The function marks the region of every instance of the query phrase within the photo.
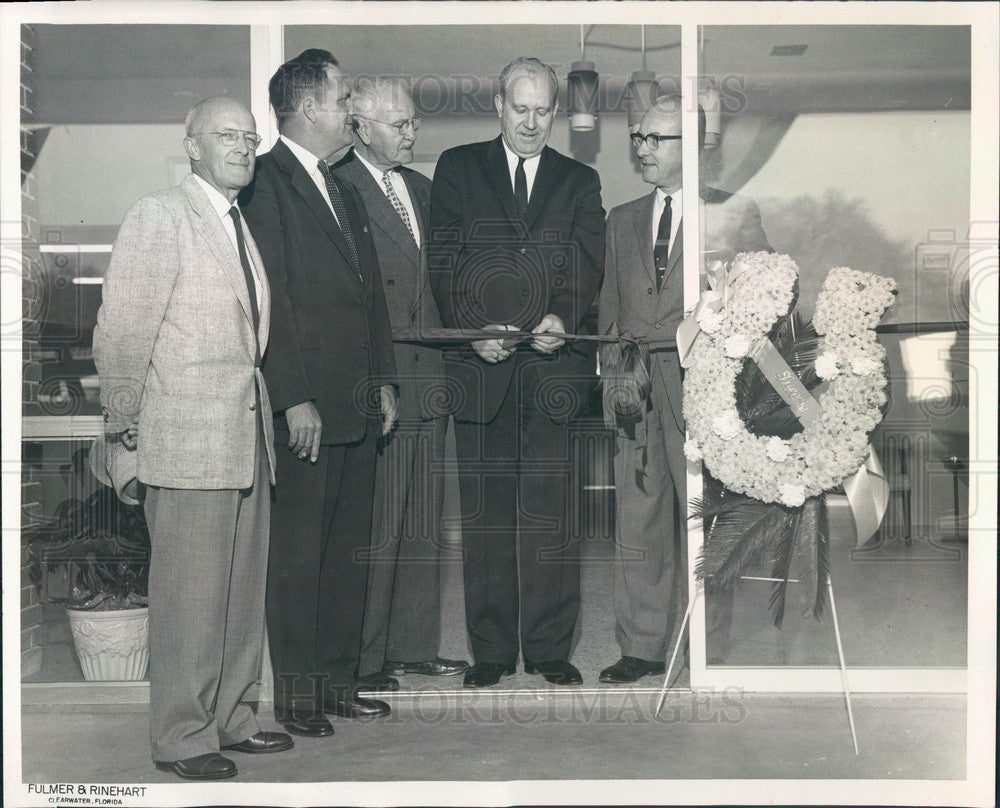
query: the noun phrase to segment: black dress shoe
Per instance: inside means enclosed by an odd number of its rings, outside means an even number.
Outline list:
[[[356,697],[350,699],[324,702],[323,712],[346,718],[372,718],[390,715],[390,708],[388,704],[379,700]]]
[[[630,656],[623,656],[620,660],[602,671],[599,676],[599,681],[603,683],[621,684],[632,683],[647,675],[656,675],[665,673],[665,664],[661,662],[654,662]]]
[[[208,780],[223,779],[235,776],[238,772],[235,763],[216,752],[212,752],[185,759],[169,762],[155,762],[156,769],[170,771],[182,778],[194,780]]]
[[[414,662],[400,662],[386,661],[382,672],[388,676],[400,676],[408,674],[417,674],[431,676],[449,676],[461,673],[469,668],[469,663],[464,660],[451,660],[438,657],[432,661]]]
[[[398,680],[394,678],[384,671],[379,671],[358,678],[358,683],[357,690],[367,692],[394,692],[399,690],[400,685]]]
[[[516,669],[514,664],[508,665],[486,662],[477,662],[467,670],[464,677],[463,686],[469,688],[489,687],[497,684],[500,680],[501,676],[514,674]]]
[[[290,736],[280,732],[260,731],[242,741],[234,744],[224,745],[222,749],[254,754],[281,752],[292,748],[295,744]]]
[[[535,663],[525,660],[525,672],[529,674],[540,674],[550,683],[558,685],[577,685],[582,684],[583,680],[579,670],[568,661],[562,660]]]
[[[321,712],[311,709],[303,709],[275,708],[275,719],[287,732],[304,737],[326,737],[334,734],[334,729],[330,721],[323,716]]]

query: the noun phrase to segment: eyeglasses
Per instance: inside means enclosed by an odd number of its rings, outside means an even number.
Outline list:
[[[633,147],[637,150],[644,142],[652,152],[658,148],[660,141],[675,140],[679,140],[683,137],[680,135],[661,135],[653,133],[643,135],[639,133],[634,133],[630,135],[630,140]]]
[[[382,124],[396,130],[400,136],[405,135],[407,127],[412,128],[414,133],[421,127],[422,120],[419,116],[396,123],[391,123],[362,115],[352,114],[352,118],[358,118]]]
[[[248,149],[252,150],[256,150],[262,142],[262,138],[255,133],[246,131],[236,130],[226,130],[222,131],[193,133],[191,136],[200,135],[216,135],[225,146],[230,147],[237,145],[241,136]]]

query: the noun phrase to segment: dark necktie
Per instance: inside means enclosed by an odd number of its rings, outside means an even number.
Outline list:
[[[259,340],[259,322],[260,318],[257,297],[256,285],[246,249],[239,210],[236,206],[232,206],[229,211],[229,215],[233,220],[240,262],[242,267],[249,296],[251,315],[255,340],[255,367],[259,367],[261,363]]]
[[[338,187],[332,176],[329,166],[324,161],[320,160],[318,166],[325,183],[333,210],[346,243],[351,261],[360,279],[361,276],[357,246],[346,205]]]
[[[664,208],[659,221],[656,240],[654,248],[654,263],[656,270],[656,286],[658,292],[661,288],[666,272],[669,257],[672,214],[671,209],[671,197],[666,195]]]
[[[518,156],[518,162],[515,173],[514,194],[519,214],[523,218],[525,214],[528,203],[528,195],[526,175],[524,167],[524,158]]]

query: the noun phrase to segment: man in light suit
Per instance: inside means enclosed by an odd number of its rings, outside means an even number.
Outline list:
[[[360,663],[361,683],[367,690],[398,690],[397,675],[412,674],[443,676],[460,674],[469,666],[465,661],[440,658],[440,574],[444,444],[448,412],[443,363],[440,348],[412,343],[396,343],[395,355],[399,384],[399,428],[381,452],[376,471],[371,565]],[[354,149],[335,168],[335,174],[353,187],[365,205],[370,222],[390,318],[394,334],[441,327],[440,316],[429,285],[421,248],[427,236],[431,180],[403,165],[411,162],[420,120],[404,84],[398,79],[363,77],[354,86],[350,104],[355,125]]]
[[[467,687],[486,687],[513,673],[520,649],[526,672],[540,674],[552,684],[575,685],[583,680],[569,658],[579,607],[579,540],[571,533],[568,490],[578,485],[570,460],[570,423],[582,412],[595,381],[594,353],[583,343],[565,344],[556,334],[579,330],[599,288],[604,254],[604,217],[598,173],[546,146],[558,107],[555,71],[535,58],[520,58],[502,70],[495,102],[502,134],[494,140],[457,147],[440,155],[431,193],[431,235],[428,259],[432,286],[447,327],[531,331],[536,335],[518,346],[499,338],[474,341],[469,349],[446,351],[446,370],[462,397],[455,413],[462,513],[466,615],[475,662],[463,679]]]
[[[152,754],[157,766],[188,779],[218,779],[236,775],[235,763],[220,754],[220,748],[252,753],[275,752],[292,748],[292,739],[284,733],[262,732],[249,705],[242,701],[258,678],[261,662],[271,483],[274,479],[271,409],[260,366],[269,334],[270,294],[261,258],[236,206],[237,192],[251,180],[257,137],[254,118],[245,106],[229,98],[208,98],[187,115],[185,146],[192,172],[179,185],[141,199],[127,215],[121,227],[105,278],[94,343],[108,441],[120,441],[137,455],[137,478],[145,487],[145,509],[152,549],[149,577],[150,615],[150,699]]]
[[[623,657],[600,673],[601,683],[631,683],[648,674],[663,674],[668,643],[686,606],[686,464],[683,450],[685,427],[682,409],[682,373],[676,349],[651,346],[649,357],[651,388],[647,409],[629,424],[616,423],[613,406],[605,395],[605,415],[608,426],[617,427],[615,460],[616,558],[614,597],[617,637]],[[681,98],[664,95],[644,117],[637,133],[630,135],[646,182],[655,186],[654,192],[613,209],[608,218],[605,276],[599,301],[599,327],[604,334],[615,324],[619,332],[647,338],[673,338],[683,315],[683,244],[681,224]],[[769,249],[757,207],[751,200],[706,187],[700,194],[705,225],[705,254],[713,260],[729,261],[737,252]],[[729,603],[716,601],[719,608],[708,613],[709,631],[724,632]],[[699,141],[704,142],[704,113],[699,109]]]
[[[269,94],[281,136],[270,151],[258,159],[254,179],[241,196],[247,221],[261,252],[273,295],[271,342],[262,368],[274,405],[278,480],[273,501],[267,603],[268,638],[275,678],[275,716],[290,733],[324,737],[334,732],[323,712],[345,717],[369,717],[389,714],[386,702],[357,697],[357,675],[368,574],[376,448],[379,438],[391,432],[396,420],[396,374],[389,317],[367,216],[355,192],[332,174],[327,161],[343,154],[353,141],[352,121],[347,109],[348,84],[329,52],[311,48],[280,67],[269,82]]]

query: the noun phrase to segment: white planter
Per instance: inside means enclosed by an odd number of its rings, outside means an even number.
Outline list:
[[[89,681],[128,681],[145,679],[149,658],[148,633],[148,608],[144,608],[113,611],[91,611],[67,609],[75,645],[85,679]]]

